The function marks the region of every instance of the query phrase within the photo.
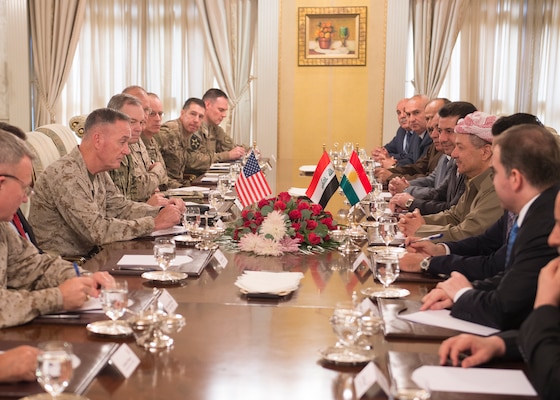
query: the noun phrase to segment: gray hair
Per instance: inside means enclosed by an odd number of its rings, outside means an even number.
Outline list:
[[[120,110],[126,105],[137,105],[143,107],[141,102],[138,98],[126,93],[121,93],[113,96],[107,104],[107,108],[116,110]]]
[[[101,108],[93,111],[89,114],[85,122],[84,127],[84,139],[86,139],[93,128],[99,125],[106,124],[113,124],[118,121],[122,120],[123,121],[130,122],[130,118],[125,114],[117,110],[109,108]]]
[[[0,165],[9,165],[14,166],[20,162],[25,156],[32,160],[35,157],[33,153],[23,140],[11,133],[0,129]]]

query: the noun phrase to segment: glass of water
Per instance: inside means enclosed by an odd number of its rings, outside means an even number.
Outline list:
[[[160,237],[155,239],[153,250],[155,259],[162,271],[162,280],[167,280],[167,270],[175,258],[176,254],[176,246],[175,241],[171,238],[164,237]]]
[[[73,374],[72,355],[72,348],[71,344],[63,341],[50,341],[38,344],[39,354],[37,358],[37,363],[36,374],[37,380],[43,389],[55,400],[68,386]]]
[[[112,323],[108,328],[108,334],[117,335],[123,331],[116,321],[125,314],[128,304],[128,287],[126,281],[116,281],[109,286],[106,286],[101,289],[100,300],[105,314],[111,319]]]
[[[400,273],[399,260],[398,254],[387,251],[381,251],[374,254],[374,272],[375,276],[383,286],[386,291],[392,283],[397,279]]]

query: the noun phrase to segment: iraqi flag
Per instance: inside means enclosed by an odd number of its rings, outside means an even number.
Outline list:
[[[340,186],[352,206],[356,204],[368,194],[372,189],[371,185],[363,167],[356,152],[353,151],[347,165],[341,181]]]
[[[314,202],[325,208],[328,202],[339,186],[339,183],[334,168],[326,151],[324,151],[313,175],[312,181],[306,192],[306,196]]]

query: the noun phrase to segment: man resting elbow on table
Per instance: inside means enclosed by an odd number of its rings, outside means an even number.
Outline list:
[[[22,324],[31,320],[39,315],[50,313],[76,309],[82,306],[89,296],[97,297],[99,293],[98,285],[108,285],[114,280],[107,272],[99,272],[87,277],[76,277],[76,271],[71,263],[38,252],[36,247],[16,233],[9,225],[9,221],[22,202],[27,202],[32,192],[30,188],[32,172],[32,162],[33,154],[22,140],[4,131],[0,131],[0,279],[3,283],[0,287],[0,328]]]
[[[112,242],[128,240],[147,235],[156,230],[169,228],[180,222],[184,207],[182,200],[176,199],[163,208],[156,207],[128,200],[120,193],[109,176],[107,171],[118,167],[124,156],[129,153],[128,141],[131,134],[129,117],[118,111],[107,109],[98,109],[89,114],[85,124],[85,132],[81,144],[70,153],[50,165],[39,177],[34,188],[36,195],[32,201],[29,219],[34,228],[38,242],[43,249],[67,257],[92,255],[99,246]]]

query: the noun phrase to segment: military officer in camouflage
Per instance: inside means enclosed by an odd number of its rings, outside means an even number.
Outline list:
[[[166,168],[165,162],[161,152],[160,147],[154,136],[159,134],[161,128],[163,115],[164,115],[163,108],[160,98],[154,93],[148,93],[150,112],[147,118],[146,124],[141,135],[141,139],[145,146],[149,156],[153,162],[161,163]],[[175,188],[183,186],[173,179],[169,181],[167,171],[166,172],[167,188]],[[159,190],[164,190],[161,186]]]
[[[125,157],[118,168],[109,172],[115,184],[127,198],[134,201],[147,202],[151,205],[166,206],[167,200],[158,192],[160,187],[167,184],[167,174],[165,168],[161,163],[154,162],[150,159],[144,143],[139,139],[147,119],[140,100],[130,95],[121,93],[113,96],[110,100],[107,107],[123,112],[131,118],[131,137],[129,141],[130,154]]]
[[[40,254],[33,244],[16,233],[9,225],[9,221],[22,202],[27,202],[33,191],[31,186],[32,178],[32,164],[33,154],[22,140],[8,132],[0,131],[0,305],[0,328],[26,323],[39,315],[76,309],[82,306],[89,296],[98,297],[98,285],[107,285],[115,281],[107,272],[97,272],[87,277],[78,277],[71,263],[45,254]],[[22,348],[16,352],[26,358],[30,356],[28,350]],[[13,376],[0,375],[1,380],[14,380]],[[21,371],[22,377],[27,376]]]
[[[219,125],[227,115],[229,104],[227,95],[221,89],[212,88],[205,93],[202,99],[205,105],[206,111],[202,125],[201,132],[201,137],[202,143],[212,155],[212,162],[220,162],[231,161],[243,158],[245,155],[245,148],[242,146],[235,145],[232,139]]]
[[[148,235],[155,230],[166,229],[180,223],[185,204],[181,201],[170,200],[170,204],[162,208],[126,199],[115,186],[107,171],[118,168],[123,158],[130,152],[128,144],[131,135],[130,118],[125,114],[115,110],[106,108],[93,111],[87,118],[82,143],[70,153],[50,165],[39,177],[34,188],[36,194],[31,205],[29,220],[34,229],[39,245],[45,250],[69,257],[88,255],[101,245]]]
[[[158,143],[166,165],[168,176],[170,181],[174,181],[180,186],[189,186],[191,181],[197,176],[205,172],[210,166],[212,162],[212,154],[201,145],[200,137],[197,133],[200,128],[205,111],[204,103],[201,99],[195,98],[189,98],[185,103],[178,119],[168,121],[162,125],[160,132],[155,138]]]

